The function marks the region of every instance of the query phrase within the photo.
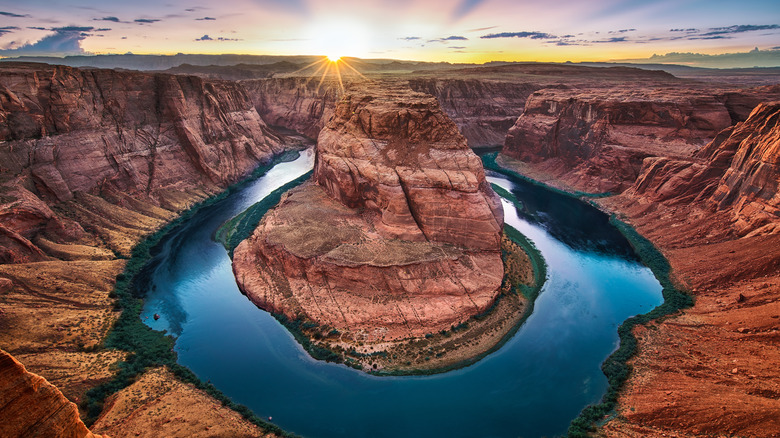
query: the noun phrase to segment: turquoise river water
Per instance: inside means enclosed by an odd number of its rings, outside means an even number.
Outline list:
[[[174,334],[179,362],[237,402],[246,405],[263,418],[272,416],[274,424],[304,437],[535,437],[560,435],[587,404],[599,401],[608,386],[599,366],[618,344],[617,328],[627,317],[646,312],[662,302],[661,287],[649,269],[640,263],[625,239],[608,222],[607,216],[585,203],[524,182],[489,173],[489,181],[512,191],[523,204],[521,210],[504,200],[505,221],[533,240],[548,264],[548,277],[530,318],[502,348],[469,367],[437,375],[414,377],[375,377],[347,367],[313,360],[271,315],[255,307],[236,287],[227,251],[212,239],[217,227],[281,185],[312,169],[313,153],[307,150],[295,161],[278,164],[264,176],[247,184],[224,200],[206,208],[168,235],[160,244],[150,266],[146,303],[142,316],[150,327]],[[156,321],[150,316],[157,313],[162,317]]]

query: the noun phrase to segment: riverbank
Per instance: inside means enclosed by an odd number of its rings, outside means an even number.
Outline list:
[[[234,411],[251,424],[260,427],[264,433],[276,436],[293,436],[280,428],[259,418],[246,407],[233,402],[212,385],[202,381],[188,369],[178,364],[172,337],[163,332],[154,330],[145,324],[140,317],[143,307],[145,291],[139,288],[145,284],[145,266],[155,255],[155,248],[198,212],[223,200],[248,183],[261,177],[279,163],[296,159],[300,153],[296,151],[288,151],[276,157],[268,164],[259,166],[247,178],[230,186],[218,194],[207,198],[191,207],[134,246],[130,257],[126,262],[123,271],[117,276],[112,296],[116,298],[115,308],[120,309],[121,313],[103,341],[103,346],[110,351],[127,351],[127,358],[115,365],[117,371],[113,378],[87,391],[82,407],[86,412],[86,423],[90,424],[107,415],[113,417],[105,408],[107,399],[111,397],[110,407],[114,407],[118,399],[122,399],[121,391],[133,385],[150,369],[166,367],[170,372],[157,379],[167,380],[164,384],[178,388],[181,386],[164,378],[174,376],[189,390],[200,394],[201,404],[209,406],[209,398],[216,400],[221,407]],[[103,420],[104,425],[112,421]]]
[[[567,433],[571,437],[586,437],[596,431],[596,425],[610,416],[614,416],[619,396],[631,373],[631,366],[628,362],[638,353],[637,340],[634,334],[635,327],[675,314],[693,305],[693,297],[676,285],[672,278],[671,266],[668,261],[657,247],[628,224],[622,221],[612,214],[609,222],[617,228],[629,242],[645,266],[650,269],[663,288],[664,302],[649,312],[629,318],[618,327],[620,342],[618,349],[609,356],[602,365],[602,370],[610,383],[607,391],[598,404],[587,406],[571,424]],[[498,153],[483,155],[483,163],[486,168],[506,176],[542,186],[561,194],[573,197],[584,201],[588,198],[605,198],[608,194],[592,194],[574,190],[562,183],[551,186],[546,183],[520,173],[522,169],[503,167],[512,164],[506,160],[497,159]]]

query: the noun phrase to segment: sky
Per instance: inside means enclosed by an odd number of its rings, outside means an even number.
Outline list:
[[[601,61],[644,58],[674,52],[712,55],[751,51],[780,51],[780,0],[602,0],[598,1],[566,0],[546,1],[506,0],[225,0],[72,0],[0,0],[0,53],[1,57],[116,53],[157,54],[193,53],[212,54],[322,55],[455,62],[516,61]]]

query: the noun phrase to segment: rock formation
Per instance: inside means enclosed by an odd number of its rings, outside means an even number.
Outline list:
[[[9,62],[0,64],[0,291],[0,344],[36,373],[56,384],[70,401],[81,402],[88,390],[116,374],[115,363],[127,353],[101,350],[102,341],[118,316],[111,293],[117,275],[121,273],[133,246],[188,207],[237,181],[284,149],[282,141],[260,118],[243,88],[237,83],[163,74],[86,69]],[[31,425],[50,414],[47,403],[25,408]],[[50,419],[68,428],[71,404],[63,404]],[[0,377],[0,386],[10,382],[6,375]],[[72,416],[78,421],[78,411],[73,407]],[[20,412],[3,408],[3,414]],[[8,425],[3,417],[0,427]]]
[[[491,306],[502,280],[503,267],[499,251],[503,214],[497,197],[488,186],[479,158],[471,152],[456,126],[443,114],[434,98],[402,88],[385,89],[362,87],[339,100],[334,116],[319,136],[313,181],[289,193],[264,219],[251,237],[240,244],[234,252],[234,269],[240,287],[259,307],[294,318],[302,317],[369,341],[404,339],[446,329]]]
[[[747,120],[723,131],[710,143],[695,154],[692,159],[682,160],[656,157],[646,159],[640,176],[633,187],[626,193],[630,196],[641,197],[653,202],[661,202],[669,204],[694,204],[717,211],[728,211],[737,235],[770,234],[780,231],[780,195],[777,188],[780,183],[780,101],[757,105]]]
[[[100,438],[100,435],[92,434],[80,419],[77,407],[71,402],[55,387],[43,378],[27,371],[23,365],[7,352],[0,350],[0,437],[30,437],[34,436],[58,438]]]
[[[327,78],[320,84],[320,78],[293,77],[291,78],[276,78],[257,80],[248,80],[240,82],[250,97],[253,104],[260,115],[267,123],[293,130],[316,139],[319,133],[330,118],[339,93],[339,84],[331,78]]]
[[[686,156],[705,144],[721,130],[731,125],[731,119],[725,107],[713,97],[704,96],[691,92],[682,95],[623,89],[609,91],[598,88],[589,90],[542,90],[530,95],[523,113],[508,133],[502,153],[513,158],[536,163],[544,162],[544,167],[557,176],[564,176],[576,186],[589,186],[601,192],[610,191],[619,192],[625,189],[637,178],[643,159],[649,156]]]
[[[0,161],[4,178],[0,203],[0,238],[4,248],[0,261],[9,262],[37,261],[45,259],[44,253],[32,241],[43,232],[57,243],[72,242],[84,233],[81,226],[51,211],[50,205],[80,201],[79,193],[117,193],[118,198],[129,196],[144,203],[174,210],[182,208],[183,201],[201,198],[235,181],[283,149],[280,141],[257,114],[242,87],[232,82],[204,80],[196,77],[103,70],[82,70],[59,66],[5,63],[0,76]],[[127,206],[134,202],[124,198],[119,204]]]
[[[416,91],[431,94],[437,98],[443,110],[455,123],[472,148],[502,145],[507,133],[523,110],[526,100],[531,93],[542,87],[540,83],[503,80],[487,80],[472,76],[464,79],[448,78],[416,78],[409,80],[409,86]]]

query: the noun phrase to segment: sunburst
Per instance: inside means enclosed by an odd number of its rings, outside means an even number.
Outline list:
[[[339,55],[330,54],[324,56],[316,61],[288,75],[293,76],[305,71],[316,68],[307,81],[307,83],[319,75],[320,79],[317,88],[317,93],[327,77],[331,77],[335,76],[338,80],[340,93],[344,93],[345,89],[344,82],[345,76],[357,76],[364,80],[370,80],[344,58]]]

